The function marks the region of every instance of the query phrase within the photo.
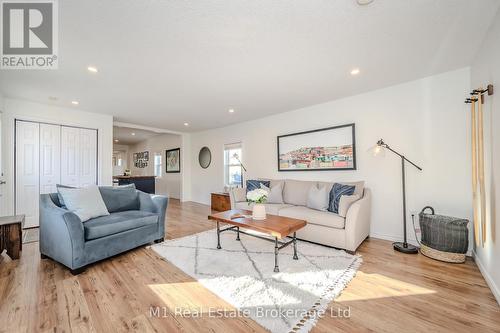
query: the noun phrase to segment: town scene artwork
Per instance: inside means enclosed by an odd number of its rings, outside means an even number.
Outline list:
[[[323,129],[280,136],[278,138],[279,171],[296,171],[319,170],[355,170],[356,166],[355,153],[354,124],[351,124]]]

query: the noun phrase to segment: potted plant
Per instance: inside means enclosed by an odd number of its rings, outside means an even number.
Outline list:
[[[246,197],[248,203],[254,203],[252,210],[252,218],[255,220],[266,220],[266,212],[264,203],[267,201],[268,194],[266,190],[262,189],[256,189],[248,192]]]

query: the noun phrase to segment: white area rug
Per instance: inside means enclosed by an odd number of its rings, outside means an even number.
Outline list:
[[[221,234],[221,250],[216,249],[217,239],[215,230],[154,244],[152,247],[158,254],[178,267],[214,293],[272,332],[308,332],[316,323],[331,301],[338,296],[355,274],[361,262],[361,257],[348,254],[344,251],[298,241],[298,252],[299,260],[292,260],[293,245],[279,251],[279,273],[274,273],[274,244],[270,242],[246,235],[240,234],[241,241],[236,241],[236,234],[230,230]]]

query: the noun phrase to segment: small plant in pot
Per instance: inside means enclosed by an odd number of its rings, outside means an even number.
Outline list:
[[[248,203],[253,203],[252,214],[252,218],[255,220],[266,220],[266,212],[264,203],[267,201],[268,192],[262,189],[256,189],[248,192],[246,197]]]

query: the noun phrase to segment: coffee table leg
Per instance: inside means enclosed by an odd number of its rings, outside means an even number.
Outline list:
[[[297,251],[297,247],[296,232],[294,232],[293,237],[293,243],[294,253],[293,258],[294,260],[298,260]]]
[[[275,258],[275,263],[274,272],[279,272],[278,261],[278,249],[279,251],[278,244],[278,239],[279,238],[275,237],[275,254],[274,252]]]
[[[239,241],[240,241],[240,238],[239,227],[237,227],[237,236],[236,240]]]
[[[220,228],[219,221],[217,221],[216,225],[217,223],[217,249],[221,249],[220,240]]]

